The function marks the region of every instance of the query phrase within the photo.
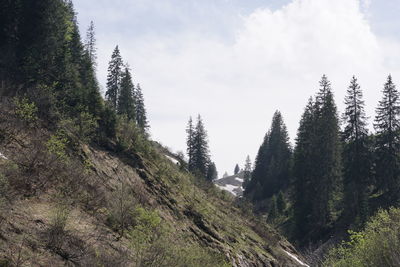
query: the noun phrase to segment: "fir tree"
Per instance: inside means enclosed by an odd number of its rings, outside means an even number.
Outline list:
[[[118,99],[120,88],[122,73],[123,62],[120,53],[118,46],[114,49],[111,59],[109,63],[107,81],[106,99],[114,110],[116,110],[117,109]]]
[[[368,211],[368,185],[369,177],[372,175],[371,170],[372,165],[368,139],[367,120],[364,109],[364,104],[362,92],[356,78],[353,76],[345,98],[346,109],[343,115],[343,120],[346,122],[343,134],[344,147],[343,152],[343,158],[345,205],[346,216],[349,220],[358,217],[362,223],[367,219]]]
[[[258,201],[269,198],[280,191],[288,187],[290,178],[291,160],[291,151],[288,134],[281,114],[278,110],[273,117],[271,128],[266,135],[258,153],[251,181],[246,188],[246,195],[250,196],[253,200]],[[258,182],[262,186],[260,187],[256,186]]]
[[[287,205],[286,200],[282,192],[283,191],[279,191],[278,196],[276,200],[277,209],[279,213],[279,214],[283,214],[283,213],[286,209]]]
[[[313,196],[312,174],[314,167],[313,162],[315,155],[313,145],[314,147],[315,123],[315,106],[312,98],[310,98],[301,119],[299,128],[297,132],[296,143],[294,154],[293,174],[294,176],[294,199],[293,203],[294,217],[296,228],[296,234],[299,239],[305,236],[310,229],[310,216],[312,208]]]
[[[244,177],[243,188],[246,188],[251,179],[252,165],[249,154],[246,158],[244,170]]]
[[[186,130],[187,136],[187,140],[186,142],[187,146],[188,164],[189,171],[194,171],[193,157],[194,153],[194,129],[192,117],[190,117]]]
[[[269,208],[268,217],[268,221],[272,222],[278,217],[278,213],[277,200],[275,195],[273,195],[270,201]]]
[[[237,175],[239,173],[240,169],[239,165],[237,163],[234,169],[234,175]]]
[[[138,84],[136,88],[134,97],[135,101],[136,109],[136,121],[138,126],[144,131],[146,131],[149,127],[147,119],[147,115],[145,107],[143,94],[142,91],[140,84]]]
[[[136,118],[135,113],[135,105],[133,96],[134,90],[135,89],[132,81],[132,77],[128,66],[126,66],[121,78],[120,93],[118,99],[118,114],[125,115],[126,115],[129,120],[131,120],[135,121]]]
[[[206,177],[208,181],[212,181],[218,178],[218,174],[216,166],[214,162],[212,162],[208,165],[207,176],[208,177]]]
[[[206,131],[202,119],[200,115],[198,115],[197,122],[193,136],[193,155],[192,160],[193,164],[194,172],[206,178],[207,173],[208,165],[210,161],[207,132]]]
[[[389,74],[389,76],[383,90],[383,97],[376,111],[375,123],[374,125],[376,132],[376,162],[375,164],[376,180],[378,188],[386,194],[387,204],[389,204],[399,200],[400,166],[399,158],[400,142],[400,122],[399,117],[400,113],[399,94],[392,80],[392,78]]]
[[[330,83],[324,74],[320,83],[320,89],[317,94],[315,103],[309,102],[301,121],[296,142],[294,162],[295,192],[295,201],[294,205],[296,226],[299,238],[304,238],[306,234],[308,239],[317,239],[322,232],[326,230],[333,221],[333,215],[338,209],[338,203],[341,181],[341,147],[338,120],[336,106],[334,102]],[[308,234],[313,230],[313,234]]]
[[[95,28],[94,23],[95,22],[91,21],[89,26],[87,30],[85,44],[85,49],[94,68],[95,68],[96,65],[97,55],[96,41],[95,34]]]

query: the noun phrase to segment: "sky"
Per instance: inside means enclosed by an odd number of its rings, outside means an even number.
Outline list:
[[[320,77],[325,73],[331,82],[340,115],[344,109],[344,96],[352,76],[356,75],[363,90],[371,131],[376,108],[387,76],[391,73],[395,83],[400,86],[400,6],[400,0],[190,0],[74,0],[83,37],[91,20],[95,22],[98,52],[98,78],[104,90],[108,63],[115,45],[119,45],[123,59],[132,67],[134,81],[141,84],[150,123],[152,139],[160,142],[174,151],[186,151],[186,136],[185,129],[189,118],[201,114],[208,133],[211,155],[221,177],[225,171],[232,173],[236,163],[243,167],[247,154],[253,161],[269,127],[274,111],[281,110],[293,145],[301,115],[309,97],[317,93]]]

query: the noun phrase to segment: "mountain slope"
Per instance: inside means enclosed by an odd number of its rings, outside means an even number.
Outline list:
[[[302,266],[296,258],[287,254],[297,255],[295,249],[275,231],[235,204],[230,196],[215,188],[212,184],[199,182],[182,168],[173,163],[151,144],[141,152],[121,151],[116,143],[110,141],[102,146],[87,145],[67,134],[68,144],[65,148],[60,145],[59,131],[52,130],[41,122],[27,123],[17,116],[13,104],[2,102],[0,128],[0,151],[3,155],[0,161],[0,186],[2,190],[0,224],[0,263],[15,265],[24,263],[29,266],[59,266],[63,265],[86,266],[100,265],[107,266],[158,266],[154,265],[141,265],[137,263],[135,242],[137,235],[132,237],[131,233],[144,233],[143,229],[137,232],[138,219],[143,217],[142,210],[154,211],[168,231],[168,240],[159,247],[149,246],[145,253],[150,253],[156,248],[161,249],[166,256],[165,247],[177,247],[172,257],[176,257],[177,262],[189,261],[188,255],[193,255],[190,266],[218,266],[225,261],[233,266]],[[118,222],[118,214],[122,218],[131,216],[133,221],[128,228],[129,220]],[[158,229],[147,233],[157,233]],[[155,240],[160,239],[161,233]],[[178,251],[183,251],[181,256]]]

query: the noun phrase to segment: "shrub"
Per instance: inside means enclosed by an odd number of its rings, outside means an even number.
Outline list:
[[[393,208],[379,211],[367,224],[364,230],[360,232],[356,232],[350,231],[349,241],[343,243],[329,252],[326,260],[324,266],[342,267],[375,266],[382,266],[391,267],[400,266],[400,209]]]
[[[98,127],[97,121],[92,115],[87,112],[80,112],[77,117],[73,118],[65,119],[60,122],[61,127],[68,130],[68,132],[72,134],[74,138],[82,142],[86,143],[92,140],[95,134]]]
[[[49,152],[57,157],[59,160],[64,162],[68,160],[68,157],[66,153],[66,149],[68,142],[68,140],[63,133],[59,132],[57,134],[50,136],[49,140],[46,142],[46,146]]]
[[[54,250],[60,250],[62,247],[65,240],[66,232],[66,228],[69,215],[69,211],[67,207],[63,205],[59,205],[53,212],[52,216],[51,217],[49,227],[47,233],[48,238],[47,239],[47,243],[48,247]]]
[[[37,115],[38,110],[35,104],[36,103],[31,102],[26,98],[18,99],[17,97],[15,100],[16,110],[16,114],[19,118],[28,123],[32,123],[37,121],[38,118]]]

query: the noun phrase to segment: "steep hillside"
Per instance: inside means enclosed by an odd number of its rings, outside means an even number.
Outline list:
[[[176,266],[304,266],[297,258],[295,249],[275,231],[249,213],[246,207],[241,208],[230,195],[217,189],[213,184],[200,182],[186,171],[184,167],[175,164],[151,142],[144,143],[140,149],[121,149],[119,144],[109,140],[101,146],[84,144],[66,128],[48,126],[41,121],[24,117],[12,101],[3,100],[1,104],[0,137],[1,166],[0,171],[0,266]]]

